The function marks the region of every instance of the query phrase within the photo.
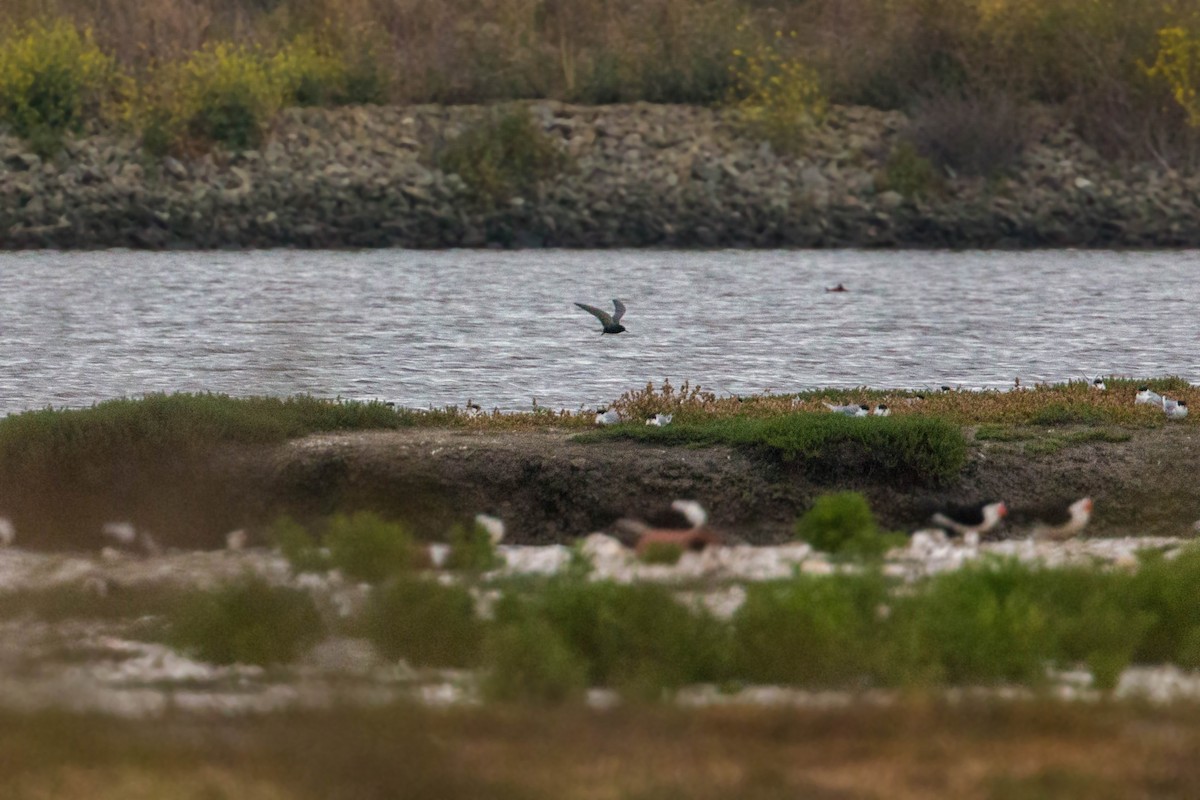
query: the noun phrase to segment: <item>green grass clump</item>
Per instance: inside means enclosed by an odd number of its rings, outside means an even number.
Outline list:
[[[403,523],[386,520],[372,512],[357,512],[352,514],[335,514],[328,519],[324,533],[324,545],[328,548],[330,563],[349,577],[375,583],[394,575],[408,571],[423,563],[423,556]]]
[[[194,52],[175,72],[169,95],[182,126],[189,135],[236,150],[256,148],[262,141],[266,124],[281,106],[283,98],[280,83],[271,73],[268,61],[262,53],[226,43],[217,43]]]
[[[882,191],[893,190],[906,197],[927,197],[940,191],[942,182],[934,166],[930,160],[921,156],[910,142],[904,141],[898,143],[892,148],[883,171],[877,180],[878,188]]]
[[[1033,425],[1045,425],[1049,426],[1078,424],[1091,425],[1101,424],[1107,420],[1106,415],[1099,409],[1088,405],[1056,403],[1043,408],[1030,417],[1029,423]]]
[[[716,680],[723,674],[729,651],[726,628],[707,614],[694,612],[677,603],[667,588],[654,585],[619,585],[614,583],[557,580],[530,594],[506,595],[496,614],[501,624],[531,624],[528,620],[542,620],[560,638],[573,656],[586,666],[588,685],[611,686],[636,697],[655,699],[685,684]]]
[[[557,704],[579,698],[587,685],[587,667],[582,658],[574,652],[547,620],[532,615],[495,627],[487,636],[484,659],[487,667],[483,683],[483,693],[489,700],[541,704]]]
[[[444,586],[435,582],[408,577],[400,577],[378,587],[373,591],[366,610],[364,622],[367,635],[382,655],[391,659],[402,658],[415,667],[473,667],[478,661],[484,634],[483,624],[476,616],[473,601],[468,591],[460,586]]]
[[[914,416],[855,418],[829,413],[794,413],[762,418],[746,417],[719,417],[676,423],[666,427],[633,425],[615,426],[578,437],[582,442],[620,438],[664,444],[736,445],[762,449],[776,454],[785,460],[801,459],[808,468],[820,473],[838,473],[852,463],[858,472],[877,473],[894,478],[925,482],[938,482],[955,476],[966,461],[966,442],[958,426],[939,419]]]
[[[62,18],[48,23],[36,19],[23,26],[11,29],[0,40],[0,121],[18,136],[29,140],[41,154],[52,153],[64,132],[80,130],[87,120],[99,117],[110,109],[120,88],[122,79],[113,59],[101,51],[95,43],[90,30],[81,31],[72,23]]]
[[[678,563],[684,551],[681,545],[671,542],[654,541],[647,544],[639,555],[639,559],[645,564],[654,564],[673,565]]]
[[[363,511],[350,514],[334,514],[315,526],[315,533],[287,517],[279,518],[270,528],[269,537],[280,550],[295,572],[319,572],[338,569],[349,578],[376,583],[424,564],[426,557],[402,523],[386,520],[374,512]]]
[[[811,508],[797,522],[795,528],[797,537],[809,543],[816,549],[831,553],[866,558],[880,558],[892,547],[902,545],[905,539],[904,535],[888,535],[880,531],[867,501],[860,492],[847,491],[820,496]]]
[[[508,198],[531,190],[541,181],[552,178],[570,166],[570,158],[540,127],[527,110],[520,107],[488,114],[484,120],[442,145],[435,157],[437,166],[445,172],[457,174],[470,189],[477,199],[489,206],[497,205]]]
[[[886,585],[878,575],[854,576],[841,575],[829,577],[799,576],[793,580],[748,585],[746,601],[733,618],[734,677],[753,682],[830,686],[853,685],[873,676],[881,666],[876,662],[884,629],[876,610],[887,598]]]
[[[172,459],[223,443],[273,443],[319,431],[397,428],[411,423],[411,417],[381,403],[335,402],[304,396],[288,398],[232,398],[223,394],[172,394],[151,394],[139,399],[120,399],[103,402],[86,409],[31,411],[0,418],[0,466],[9,473],[37,471],[41,474],[76,475],[83,465],[143,457]]]
[[[261,578],[248,576],[216,589],[196,592],[188,596],[168,614],[168,643],[206,661],[219,664],[239,663],[265,665],[292,661],[324,635],[324,624],[312,598],[303,590],[273,586]]]
[[[490,535],[484,527],[476,522],[467,526],[457,525],[450,530],[450,549],[445,565],[449,569],[483,572],[501,567],[504,561],[497,552]]]

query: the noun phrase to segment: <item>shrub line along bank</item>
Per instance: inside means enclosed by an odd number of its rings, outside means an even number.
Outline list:
[[[537,148],[517,153],[503,149],[476,157],[520,162],[535,175],[494,176],[482,169],[488,194],[481,196],[480,177],[443,157],[463,133],[488,125],[493,113],[482,106],[366,106],[335,109],[287,109],[277,117],[261,149],[230,153],[219,150],[191,158],[150,157],[134,138],[100,134],[69,140],[58,154],[41,159],[17,138],[0,136],[0,244],[1,248],[434,247],[526,246],[811,247],[874,246],[976,247],[1117,246],[1200,246],[1200,178],[1145,164],[1117,169],[1061,125],[1043,120],[1008,178],[925,177],[908,162],[917,157],[903,145],[908,119],[901,113],[835,106],[795,156],[782,156],[743,131],[731,111],[685,106],[649,105],[573,106],[547,101],[525,103],[531,135],[548,137],[566,156],[550,175],[539,169]]]

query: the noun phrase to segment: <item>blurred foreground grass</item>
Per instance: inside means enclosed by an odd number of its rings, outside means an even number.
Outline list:
[[[654,800],[660,798],[775,800],[783,798],[977,798],[987,800],[1160,797],[1200,797],[1200,714],[1194,704],[1167,708],[1012,701],[943,703],[914,695],[889,708],[860,704],[834,710],[753,708],[689,710],[642,706],[599,712],[573,707],[549,711],[509,708],[436,711],[406,706],[224,718],[172,716],[146,721],[50,714],[0,714],[0,782],[13,800],[84,797],[96,800],[204,799],[281,800],[519,798]]]

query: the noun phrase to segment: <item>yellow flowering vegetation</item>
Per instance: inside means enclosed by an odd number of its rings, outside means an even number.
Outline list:
[[[815,71],[799,59],[787,56],[783,53],[785,38],[782,31],[776,31],[773,40],[760,41],[748,49],[733,50],[734,106],[749,133],[768,141],[778,153],[793,153],[802,145],[805,133],[822,120],[828,108],[828,102]]]
[[[80,129],[86,119],[105,116],[113,112],[126,81],[113,60],[102,52],[94,42],[90,30],[81,31],[65,19],[47,23],[34,21],[11,31],[0,40],[0,122],[17,135],[29,139],[57,138],[65,131]]]
[[[1188,122],[1192,127],[1200,127],[1200,103],[1197,98],[1197,87],[1200,82],[1200,39],[1180,27],[1169,27],[1158,30],[1159,46],[1155,63],[1146,69],[1148,75],[1166,81],[1175,100],[1187,114]]]

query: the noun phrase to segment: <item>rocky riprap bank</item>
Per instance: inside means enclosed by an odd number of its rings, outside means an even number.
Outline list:
[[[698,107],[637,105],[587,107],[532,101],[533,117],[574,156],[575,167],[529,194],[487,211],[474,202],[460,177],[429,167],[431,147],[482,119],[481,107],[363,107],[339,109],[290,109],[278,117],[262,150],[234,153],[215,152],[191,159],[151,159],[132,138],[100,135],[68,141],[63,151],[44,162],[13,137],[0,137],[0,247],[297,247],[662,246],[925,246],[929,247],[1200,246],[1200,176],[1185,176],[1157,166],[1114,167],[1060,125],[1042,124],[1011,176],[1000,180],[950,178],[936,198],[909,197],[879,188],[889,155],[908,123],[904,114],[853,107],[836,107],[799,157],[779,157],[769,146],[738,134],[729,112]]]

